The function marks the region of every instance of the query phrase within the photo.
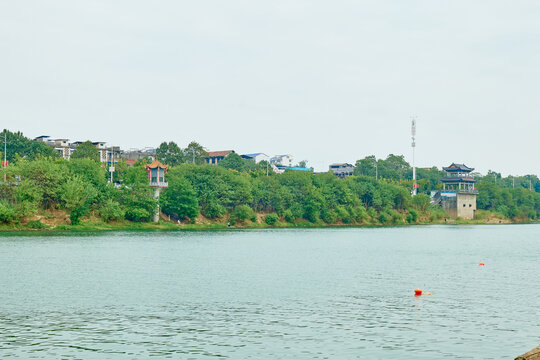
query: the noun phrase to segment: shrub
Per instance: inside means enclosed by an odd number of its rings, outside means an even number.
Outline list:
[[[317,222],[319,219],[320,213],[318,204],[311,200],[309,200],[306,204],[304,208],[304,218],[309,221],[313,223]]]
[[[392,217],[388,213],[383,211],[379,214],[378,219],[381,224],[386,224],[390,223]]]
[[[286,221],[293,224],[296,219],[293,213],[290,209],[288,209],[283,212],[283,216]]]
[[[302,206],[299,203],[295,203],[290,206],[289,210],[292,212],[293,220],[299,218],[303,217],[304,214],[304,210]]]
[[[221,217],[226,214],[226,209],[221,205],[216,202],[210,202],[204,207],[203,212],[202,210],[204,216],[210,219],[213,219]]]
[[[337,218],[338,216],[336,211],[332,209],[323,208],[321,212],[321,218],[325,223],[330,224],[334,224],[337,222]]]
[[[251,217],[253,213],[253,210],[247,205],[240,205],[235,208],[235,209],[233,213],[234,218],[239,222],[243,222]]]
[[[16,213],[14,208],[8,203],[4,202],[0,202],[0,223],[7,223],[5,224],[11,223],[15,220],[16,216]]]
[[[367,211],[368,216],[371,218],[371,221],[375,221],[378,217],[377,211],[372,207],[369,207]]]
[[[144,222],[149,221],[152,215],[149,211],[143,208],[132,207],[128,207],[126,211],[125,216],[126,219],[131,221],[138,222]]]
[[[274,213],[270,213],[272,214],[267,214],[265,217],[265,223],[269,225],[273,225],[277,223],[279,219],[278,215]]]
[[[115,220],[120,220],[124,218],[126,212],[122,208],[118,202],[109,199],[100,207],[99,212],[101,217],[104,221],[109,222]]]
[[[25,225],[29,228],[34,229],[43,229],[47,227],[45,224],[44,224],[39,220],[32,220],[34,221],[30,221]]]
[[[428,207],[430,205],[431,199],[427,194],[420,193],[412,197],[412,205],[418,209],[422,211],[425,211]]]
[[[401,224],[403,223],[403,219],[401,214],[397,211],[395,210],[391,210],[387,212],[390,214],[392,222],[395,224]]]
[[[416,223],[418,218],[418,212],[414,209],[410,209],[406,216],[406,221],[409,223]]]

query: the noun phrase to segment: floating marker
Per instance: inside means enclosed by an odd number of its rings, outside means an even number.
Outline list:
[[[479,266],[483,266],[486,264],[484,262],[480,262],[479,265]]]
[[[422,295],[422,290],[420,289],[416,289],[414,290],[415,296],[419,296]]]

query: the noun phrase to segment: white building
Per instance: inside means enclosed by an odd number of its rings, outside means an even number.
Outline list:
[[[293,165],[293,160],[292,155],[288,154],[284,154],[286,155],[276,155],[270,159],[270,163],[276,165],[280,165],[290,167],[294,166]]]
[[[251,159],[255,161],[255,163],[258,163],[262,161],[269,161],[269,156],[263,153],[254,153],[252,154],[246,154],[242,155],[242,158],[247,159]]]

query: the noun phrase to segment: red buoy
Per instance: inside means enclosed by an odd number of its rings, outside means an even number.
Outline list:
[[[415,289],[414,292],[416,296],[418,296],[422,295],[422,290],[420,289]]]
[[[484,262],[480,262],[479,265],[479,266],[483,266],[486,264]]]

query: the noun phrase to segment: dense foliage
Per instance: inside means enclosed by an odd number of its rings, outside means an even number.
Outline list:
[[[150,221],[158,206],[165,215],[176,221],[194,222],[204,218],[233,225],[252,222],[265,223],[273,227],[280,222],[297,223],[304,222],[334,224],[395,224],[434,220],[446,216],[442,210],[430,203],[429,191],[440,187],[439,179],[444,175],[438,168],[418,169],[420,193],[411,198],[411,168],[402,156],[390,155],[384,161],[369,157],[356,162],[355,176],[340,179],[329,173],[314,174],[310,172],[288,171],[282,174],[266,173],[267,164],[246,160],[233,152],[217,166],[202,164],[203,148],[192,142],[191,164],[184,162],[191,157],[174,144],[164,143],[158,156],[162,158],[177,157],[176,165],[170,167],[166,176],[169,186],[161,192],[158,204],[149,185],[144,160],[131,167],[121,161],[117,165],[113,183],[108,182],[109,177],[104,164],[96,160],[96,152],[88,146],[81,145],[69,161],[57,158],[54,153],[44,149],[37,143],[12,133],[8,139],[20,153],[0,175],[0,223],[12,223],[23,222],[37,228],[41,226],[40,220],[46,216],[67,217],[71,224],[79,224],[83,218],[108,222],[128,221],[137,222]],[[536,176],[504,178],[493,171],[478,180],[477,187],[480,193],[477,200],[478,209],[488,210],[509,218],[536,219],[540,214],[539,182]],[[4,174],[8,181],[2,181]]]
[[[23,158],[31,160],[41,156],[56,157],[57,153],[55,149],[42,142],[31,140],[27,138],[20,132],[11,132],[7,130],[3,130],[0,134],[0,154],[1,160],[4,160],[4,151],[5,137],[7,142],[7,146],[10,150],[7,154],[7,161],[12,162],[18,158]]]

